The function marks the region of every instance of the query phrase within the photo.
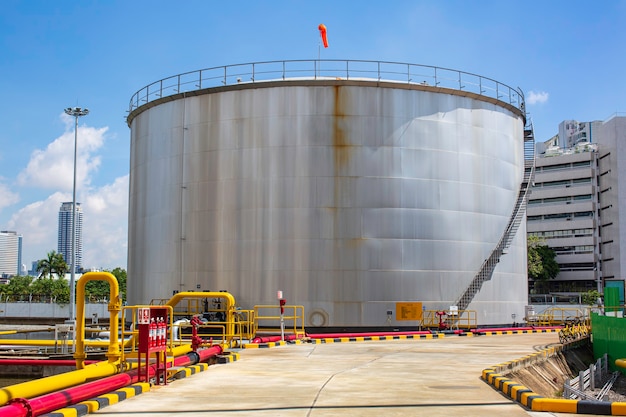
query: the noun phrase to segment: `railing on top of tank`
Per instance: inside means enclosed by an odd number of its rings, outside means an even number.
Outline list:
[[[410,84],[420,84],[465,91],[501,100],[525,112],[524,97],[522,91],[511,87],[487,77],[451,69],[425,65],[378,61],[348,60],[284,60],[239,64],[209,68],[184,73],[168,77],[152,83],[138,90],[130,99],[129,113],[147,103],[165,97],[181,93],[209,88],[246,83],[253,83],[292,79],[310,80],[331,79],[360,80],[372,80]]]

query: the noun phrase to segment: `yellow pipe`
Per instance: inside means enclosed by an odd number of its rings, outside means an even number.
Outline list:
[[[16,339],[0,339],[0,345],[22,346],[45,347],[50,347],[66,345],[69,346],[74,345],[74,340],[69,340],[61,342],[56,342],[53,340],[38,340]],[[103,347],[109,346],[109,341],[101,341],[89,340],[84,342],[86,346]],[[130,347],[132,342],[133,341],[129,339],[124,342],[124,347]]]
[[[615,361],[615,365],[618,367],[622,368],[626,368],[626,359],[622,358],[623,359],[616,359]]]
[[[193,298],[197,299],[204,298],[218,298],[225,299],[227,304],[226,313],[226,334],[231,338],[234,333],[234,319],[235,301],[234,296],[227,292],[179,292],[172,297],[166,304],[167,305],[173,307],[177,305],[182,299],[189,298]]]
[[[182,356],[192,351],[193,350],[190,344],[186,344],[184,345],[177,346],[170,349],[169,350],[170,356],[177,357]]]
[[[110,315],[109,321],[110,333],[109,347],[106,355],[110,363],[119,363],[121,355],[118,341],[119,323],[119,314],[121,309],[119,295],[119,288],[117,280],[111,273],[105,272],[88,272],[81,277],[78,281],[76,291],[76,310],[77,315],[76,330],[76,351],[74,355],[77,365],[77,369],[83,369],[86,356],[84,349],[85,343],[85,287],[87,282],[92,281],[100,280],[108,282],[110,287],[110,301],[108,307]]]
[[[9,386],[10,387],[0,388],[0,405],[4,405],[9,401],[16,398],[31,398],[46,394],[50,392],[61,390],[76,385],[81,384],[90,380],[113,375],[118,372],[118,364],[104,361],[89,365],[82,369],[68,372]]]
[[[77,303],[76,352],[75,357],[77,364],[77,370],[22,383],[0,389],[0,406],[16,398],[31,398],[57,391],[92,380],[113,375],[126,369],[121,369],[118,339],[119,314],[120,308],[118,287],[116,278],[109,273],[89,272],[81,277],[77,285]],[[84,313],[85,283],[92,280],[104,280],[109,282],[111,290],[111,301],[109,305],[110,317],[110,336],[109,349],[107,354],[108,360],[84,366],[85,355],[84,351],[85,343]],[[173,305],[189,294],[194,298],[206,297],[223,298],[227,300],[229,322],[231,322],[234,308],[234,297],[227,293],[180,293],[179,297],[172,298]],[[184,355],[192,350],[191,345],[181,345],[171,349],[172,355],[176,357]],[[1,340],[4,342],[14,342],[18,344],[37,343],[41,345],[54,345],[54,341]],[[107,343],[99,342],[90,342],[89,345],[94,344]]]

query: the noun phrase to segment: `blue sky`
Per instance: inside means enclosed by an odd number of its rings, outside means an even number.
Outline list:
[[[78,174],[77,199],[84,207],[84,267],[126,268],[129,153],[130,132],[124,120],[130,98],[138,90],[151,82],[179,73],[216,66],[261,61],[317,58],[319,42],[318,24],[327,25],[330,47],[322,51],[322,58],[394,61],[445,67],[481,75],[524,90],[537,140],[546,140],[558,132],[558,123],[569,118],[581,121],[604,120],[617,112],[626,112],[626,56],[623,52],[626,44],[626,1],[535,0],[517,1],[423,1],[419,0],[377,1],[185,1],[135,0],[131,1],[3,0],[0,4],[0,90],[4,104],[0,117],[0,230],[14,230],[23,235],[23,261],[27,265],[57,248],[57,219],[60,203],[71,200],[72,189],[74,121],[63,114],[64,107],[88,107],[91,114],[79,120]]]

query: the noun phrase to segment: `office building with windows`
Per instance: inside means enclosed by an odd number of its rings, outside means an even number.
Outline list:
[[[556,279],[547,283],[547,288],[539,288],[539,283],[529,282],[529,293],[572,294],[595,289],[601,292],[606,285],[624,288],[624,262],[620,249],[626,247],[620,230],[625,230],[626,215],[618,203],[626,191],[621,190],[626,186],[626,151],[619,139],[626,136],[626,116],[614,116],[605,121],[583,122],[568,120],[559,124],[559,133],[547,141],[537,145],[536,169],[534,182],[528,203],[527,234],[545,239],[545,244],[556,252],[560,272]]]
[[[538,288],[534,282],[529,283],[529,293],[540,292],[561,293],[586,291],[597,288],[598,277],[597,264],[599,260],[599,242],[597,230],[597,193],[596,174],[597,146],[584,142],[576,145],[572,148],[563,149],[552,146],[537,158],[534,184],[532,188],[528,203],[527,233],[543,239],[556,253],[560,271],[557,279],[547,283],[548,288]]]
[[[62,254],[68,266],[71,266],[72,258],[72,202],[64,202],[60,209],[58,219],[58,248],[57,252]],[[82,257],[83,251],[82,236],[83,212],[80,203],[76,203],[76,223],[75,234],[76,238],[75,245],[76,262],[75,271],[78,272],[82,270]]]
[[[624,204],[626,197],[626,114],[615,115],[600,125],[597,131],[599,149],[598,160],[598,167],[599,229],[601,240],[601,263],[602,279],[605,286],[615,286],[620,288],[620,293],[623,302],[624,289],[624,280],[626,276],[626,208]]]
[[[0,277],[5,277],[18,276],[21,272],[22,242],[22,236],[17,234],[15,231],[0,231]]]

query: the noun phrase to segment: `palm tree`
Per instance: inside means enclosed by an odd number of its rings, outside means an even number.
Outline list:
[[[47,258],[42,260],[38,261],[37,267],[37,271],[40,275],[39,274],[39,278],[43,277],[44,278],[48,277],[49,275],[51,279],[56,272],[58,277],[62,277],[69,271],[69,267],[63,258],[62,254],[58,253],[53,250],[47,254]]]

